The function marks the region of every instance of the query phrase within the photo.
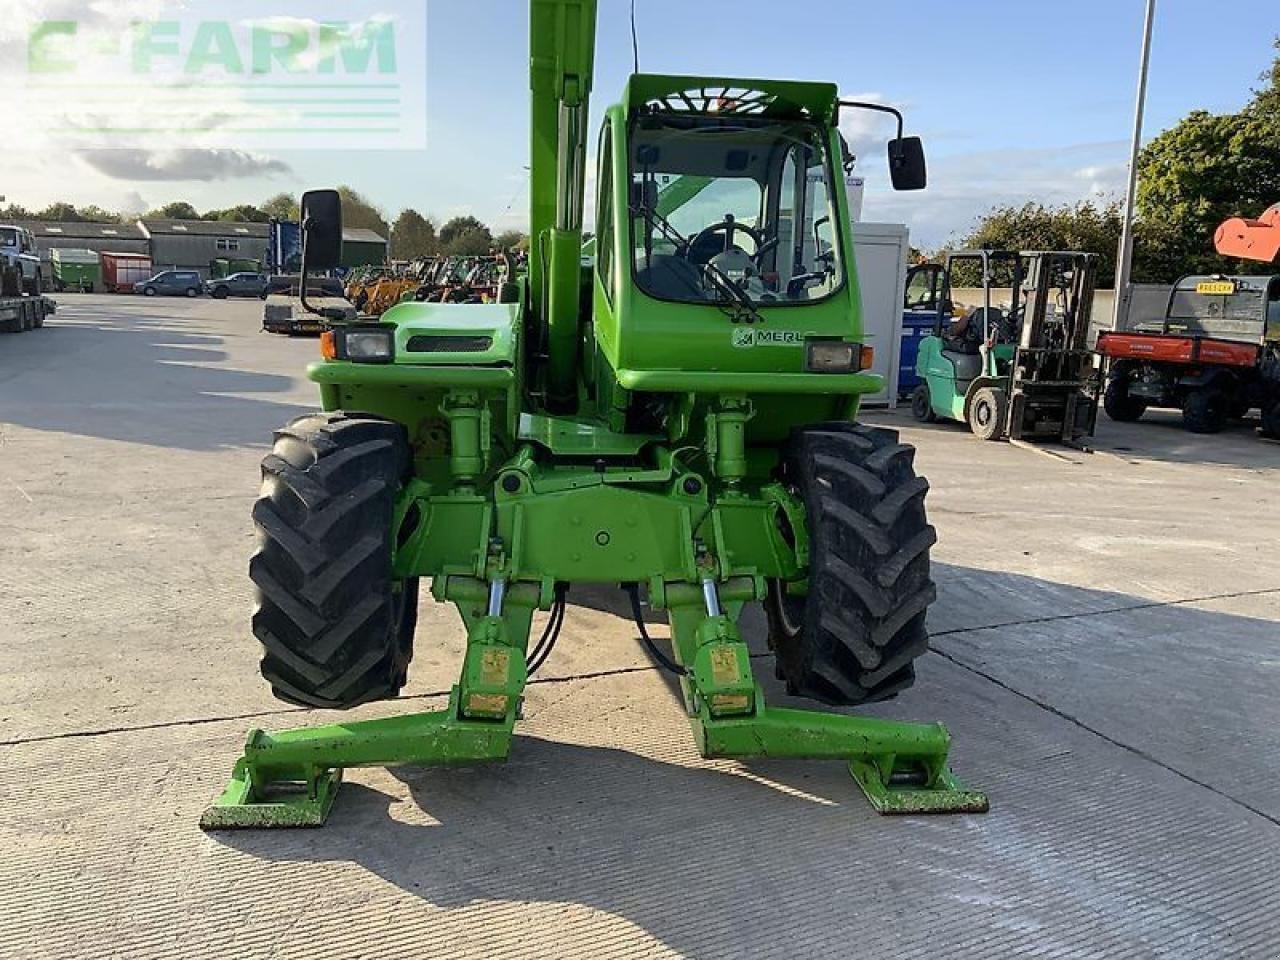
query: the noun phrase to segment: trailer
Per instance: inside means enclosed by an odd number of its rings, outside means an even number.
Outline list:
[[[153,266],[151,258],[146,255],[102,251],[100,255],[102,282],[106,291],[110,293],[134,293],[134,284],[149,279],[153,274]]]
[[[301,276],[278,275],[269,279],[264,305],[263,330],[269,333],[287,335],[319,335],[331,326],[330,319],[339,315],[348,322],[357,320],[357,308],[346,299],[341,281],[335,278],[308,277],[306,287],[308,303],[327,314],[316,314],[305,309],[300,296]]]
[[[17,333],[44,327],[45,318],[56,313],[56,303],[52,299],[42,296],[0,296],[0,333]]]
[[[50,252],[55,291],[76,290],[85,293],[91,293],[102,286],[102,273],[99,255],[92,250],[79,248],[59,248],[55,247]]]
[[[247,258],[217,258],[210,261],[209,267],[210,279],[224,279],[238,273],[262,273],[262,265],[259,260]]]
[[[1233,419],[1243,419],[1253,408],[1261,410],[1264,433],[1280,437],[1280,276],[1185,276],[1174,285],[1162,317],[1138,320],[1129,331],[1107,331],[1099,335],[1098,350],[1107,360],[1108,373],[1102,406],[1113,421],[1135,422],[1151,407],[1181,409],[1185,429],[1195,433],[1217,433]]]

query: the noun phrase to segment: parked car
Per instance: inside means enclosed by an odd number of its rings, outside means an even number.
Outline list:
[[[211,296],[218,299],[224,299],[228,297],[255,297],[265,299],[268,287],[268,279],[264,274],[253,272],[238,272],[225,277],[208,280],[204,285],[205,291]]]
[[[202,283],[199,273],[195,271],[166,270],[158,273],[147,279],[134,284],[134,292],[150,296],[162,295],[195,297],[199,295],[202,289]]]
[[[40,258],[36,250],[34,235],[27,229],[12,225],[0,225],[0,267],[12,270],[14,278],[20,285],[19,292],[35,295],[42,294],[44,281]]]

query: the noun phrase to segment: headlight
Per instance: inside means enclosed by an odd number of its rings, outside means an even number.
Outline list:
[[[874,349],[870,346],[838,340],[811,339],[806,342],[806,357],[805,368],[808,373],[850,373],[871,368],[874,364]]]
[[[338,327],[324,333],[321,343],[322,354],[328,359],[344,360],[362,363],[390,363],[394,358],[394,327],[377,325],[364,327]]]

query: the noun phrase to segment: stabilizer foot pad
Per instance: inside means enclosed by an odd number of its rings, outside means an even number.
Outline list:
[[[198,826],[204,830],[318,827],[323,825],[332,806],[342,779],[342,769],[325,770],[311,785],[298,783],[296,791],[276,784],[267,799],[255,800],[247,777],[237,771],[226,791],[203,812]]]
[[[875,764],[855,759],[849,761],[849,770],[873,808],[879,813],[887,815],[900,815],[954,813],[986,813],[989,809],[989,801],[984,793],[968,789],[945,768],[936,779],[934,786],[923,786],[890,782],[886,784]]]

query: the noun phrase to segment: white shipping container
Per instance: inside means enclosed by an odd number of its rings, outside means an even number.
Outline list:
[[[897,407],[899,361],[901,346],[905,278],[909,248],[909,231],[905,224],[854,222],[850,226],[853,231],[857,272],[861,295],[864,332],[864,341],[875,348],[874,371],[885,378],[885,391],[864,398],[865,404]]]

